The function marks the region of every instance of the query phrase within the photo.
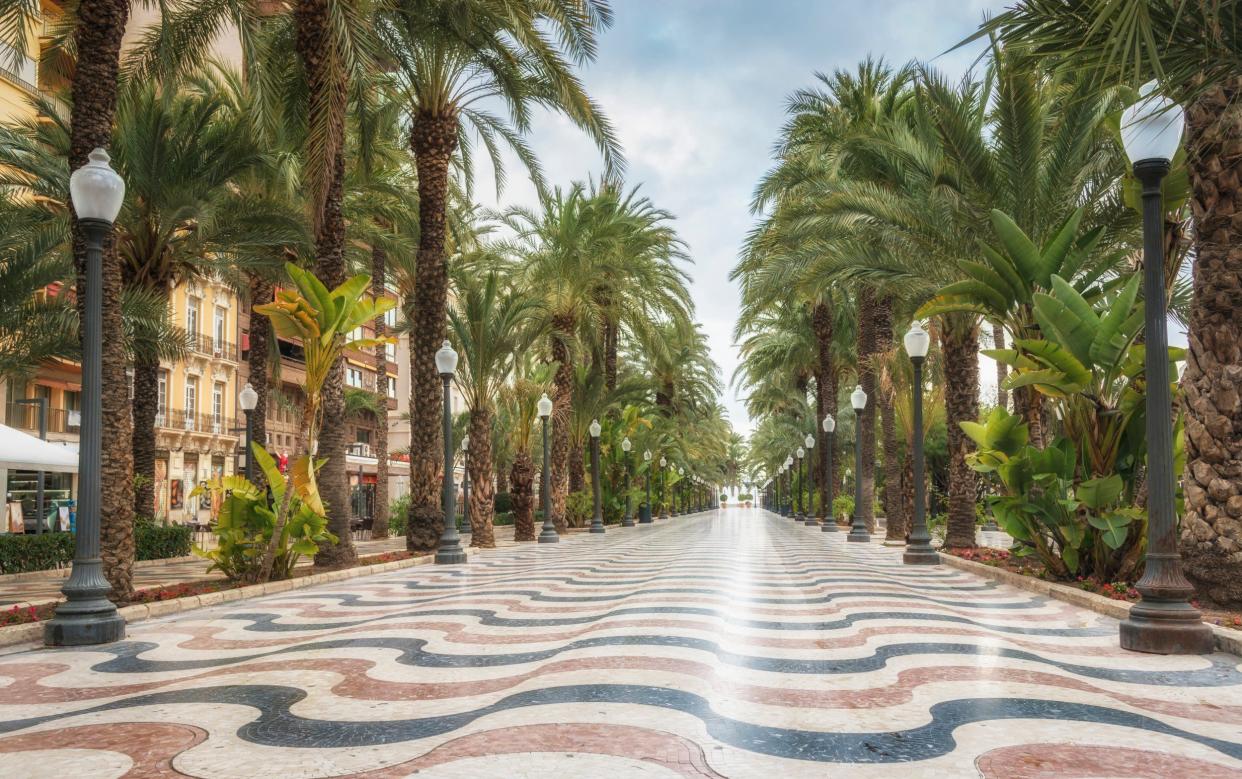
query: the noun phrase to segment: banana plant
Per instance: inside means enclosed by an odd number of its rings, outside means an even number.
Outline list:
[[[381,316],[395,304],[390,298],[369,298],[370,277],[358,274],[330,291],[316,276],[289,262],[285,269],[295,288],[278,290],[274,302],[254,307],[256,311],[267,316],[278,336],[300,342],[304,350],[306,378],[303,388],[305,399],[301,428],[303,434],[296,439],[293,461],[285,478],[285,490],[276,515],[275,525],[257,576],[260,581],[270,580],[280,538],[284,535],[295,493],[301,505],[320,516],[327,516],[315,480],[318,465],[311,454],[315,449],[320,422],[322,388],[342,351],[348,349],[369,350],[395,341],[388,337],[350,339],[350,333]],[[251,457],[263,448],[255,441]]]

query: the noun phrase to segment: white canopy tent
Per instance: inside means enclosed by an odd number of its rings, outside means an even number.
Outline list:
[[[26,470],[71,473],[78,473],[78,453],[64,446],[43,441],[13,428],[0,424],[0,469]]]

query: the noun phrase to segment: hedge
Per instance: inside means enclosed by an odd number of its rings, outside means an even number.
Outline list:
[[[70,565],[74,555],[74,534],[65,532],[39,534],[0,534],[0,574],[24,573],[50,569]],[[156,525],[140,519],[135,522],[136,560],[154,560],[186,556],[191,553],[192,530],[188,525]]]
[[[55,568],[69,564],[73,557],[74,549],[74,535],[67,532],[55,532],[57,533],[0,535],[0,574],[23,573]]]
[[[135,532],[136,560],[156,560],[187,556],[191,553],[192,529],[189,525],[149,525],[136,523]]]

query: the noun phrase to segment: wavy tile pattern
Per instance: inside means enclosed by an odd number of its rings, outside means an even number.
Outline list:
[[[596,536],[574,536],[553,547],[526,545],[475,555],[465,568],[424,567],[225,606],[133,626],[127,642],[88,650],[39,650],[0,656],[0,776],[116,776],[256,777],[665,776],[673,777],[988,776],[1242,775],[1242,664],[1233,656],[1155,658],[1120,651],[1115,621],[950,569],[902,567],[898,550],[858,544],[762,512],[735,508]]]

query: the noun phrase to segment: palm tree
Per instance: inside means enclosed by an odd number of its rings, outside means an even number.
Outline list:
[[[509,483],[514,515],[515,541],[536,541],[533,505],[535,468],[531,452],[535,444],[534,435],[537,424],[537,402],[542,395],[552,390],[553,365],[532,360],[529,356],[519,356],[511,384],[506,385],[501,396],[504,407],[504,415],[508,422],[507,432],[514,453],[509,475]]]
[[[541,187],[538,164],[522,137],[528,128],[531,109],[536,105],[559,112],[588,132],[600,147],[611,169],[621,165],[612,131],[575,76],[571,60],[581,63],[594,58],[596,33],[610,24],[611,12],[603,0],[533,2],[529,0],[442,2],[435,0],[400,0],[380,15],[379,34],[405,92],[410,118],[410,148],[417,161],[420,221],[418,266],[413,305],[411,428],[411,497],[406,546],[417,552],[436,548],[443,521],[437,493],[441,469],[439,440],[440,386],[433,358],[445,334],[448,279],[445,242],[450,162],[458,149],[467,168],[473,156],[468,129],[476,130],[495,165],[498,161],[498,142],[513,148]],[[509,112],[508,122],[480,104],[496,98]]]
[[[1065,4],[1045,0],[1021,0],[1011,9],[991,19],[977,35],[996,34],[1005,42],[1021,40],[1057,68],[1086,73],[1104,88],[1121,83],[1135,87],[1151,79],[1186,109],[1185,149],[1194,218],[1194,293],[1190,318],[1188,358],[1182,380],[1186,416],[1185,515],[1182,521],[1182,569],[1201,592],[1220,603],[1242,603],[1242,581],[1233,538],[1236,521],[1227,508],[1242,492],[1242,445],[1236,437],[1237,404],[1217,388],[1234,385],[1242,369],[1242,357],[1235,346],[1242,340],[1242,257],[1242,228],[1235,216],[1242,211],[1242,187],[1238,186],[1235,161],[1242,155],[1242,25],[1237,4],[1200,0],[1082,0]]]
[[[461,356],[457,382],[469,411],[470,446],[467,451],[467,466],[473,488],[470,505],[471,545],[487,548],[494,547],[493,519],[493,486],[492,429],[495,422],[496,401],[505,380],[512,372],[519,355],[529,347],[539,332],[530,326],[539,302],[503,280],[498,272],[493,271],[481,278],[468,274],[459,274],[454,277],[455,298],[449,314],[452,335]]]

